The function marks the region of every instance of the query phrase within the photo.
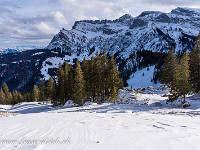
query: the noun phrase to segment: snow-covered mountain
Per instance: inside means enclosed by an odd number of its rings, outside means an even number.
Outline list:
[[[28,50],[33,50],[38,49],[43,47],[37,46],[27,45],[25,46],[16,46],[12,48],[0,48],[0,54],[14,53],[19,52],[25,51]]]
[[[34,84],[38,84],[43,77],[46,81],[51,76],[55,76],[55,73],[58,67],[59,63],[64,64],[67,60],[70,64],[74,65],[77,59],[81,62],[85,56],[88,60],[92,55],[93,57],[98,49],[99,54],[105,48],[109,55],[113,53],[122,77],[124,80],[124,84],[129,78],[135,78],[128,80],[132,83],[136,84],[133,80],[145,71],[141,70],[139,74],[136,71],[146,67],[150,67],[150,71],[148,73],[148,80],[152,80],[145,83],[153,81],[157,83],[160,74],[160,70],[165,58],[165,54],[159,52],[167,52],[174,45],[177,53],[187,51],[192,51],[193,43],[200,30],[200,9],[178,8],[168,13],[164,13],[156,11],[145,11],[135,18],[127,14],[115,20],[90,20],[76,21],[71,30],[62,29],[58,34],[53,37],[47,48],[38,50],[24,51],[20,53],[16,53],[0,55],[0,88],[5,81],[11,90],[31,91]],[[140,81],[136,86],[140,87]],[[146,80],[146,72],[144,77]]]
[[[175,46],[176,52],[190,51],[192,49],[192,45],[195,38],[198,34],[200,29],[200,9],[182,8],[178,7],[169,13],[165,13],[157,11],[148,11],[142,12],[138,17],[133,17],[127,14],[115,20],[84,20],[75,22],[75,23],[71,30],[67,30],[63,29],[56,35],[54,37],[50,43],[47,48],[50,49],[60,48],[64,51],[72,53],[87,53],[88,55],[91,53],[91,49],[101,51],[106,48],[107,52],[111,52],[116,53],[118,52],[118,56],[127,59],[129,55],[135,51],[140,50],[149,50],[159,52],[167,52],[173,46]]]

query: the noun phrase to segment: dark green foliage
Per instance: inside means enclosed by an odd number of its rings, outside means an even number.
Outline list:
[[[108,89],[107,88],[108,92],[113,90],[115,87],[117,90],[117,91],[123,87],[123,82],[121,78],[120,77],[120,73],[117,69],[116,67],[116,63],[114,59],[114,56],[113,53],[108,64],[107,77],[106,76],[107,82],[107,84],[106,82]],[[110,94],[109,92],[107,96],[110,96]]]
[[[64,72],[63,68],[61,64],[59,64],[59,68],[56,74],[57,76],[57,81],[58,83],[56,89],[57,87],[57,97],[59,100],[61,105],[64,105],[65,101],[65,94],[64,87],[65,83],[64,78]]]
[[[13,91],[12,94],[13,98],[11,102],[12,105],[14,105],[23,101],[23,97],[20,92],[16,91]]]
[[[174,88],[177,94],[178,93],[179,96],[183,96],[184,100],[183,103],[185,103],[185,98],[187,93],[188,94],[191,90],[192,92],[192,87],[190,83],[190,79],[189,62],[189,56],[187,52],[185,52],[181,58],[180,63],[179,63],[176,71],[175,72],[174,77],[174,81],[172,83],[173,90]]]
[[[9,93],[9,89],[6,83],[4,83],[3,87],[3,91],[5,95],[5,104],[11,104],[13,96],[12,98],[12,95],[10,91]]]
[[[52,104],[54,100],[56,95],[55,82],[52,78],[51,76],[47,82],[46,91],[46,95],[45,93],[46,97],[47,100],[52,102]]]
[[[27,102],[36,101],[36,102],[43,101],[43,103],[46,101],[51,101],[55,106],[60,105],[64,105],[67,100],[74,100],[75,103],[82,105],[87,101],[91,101],[99,103],[103,103],[107,100],[113,99],[116,100],[118,90],[123,87],[123,83],[120,77],[120,73],[117,69],[113,54],[110,59],[107,58],[107,54],[105,50],[100,56],[97,51],[95,57],[92,56],[90,60],[86,60],[85,57],[81,65],[77,59],[76,65],[74,70],[72,66],[66,62],[64,68],[60,63],[58,69],[56,73],[56,80],[50,77],[46,84],[44,79],[42,79],[39,87],[35,85],[34,86],[31,93],[24,93],[23,96],[17,91],[13,91],[12,94],[9,91],[8,87],[5,83],[2,90],[0,88],[0,103],[7,104],[14,104],[25,101]]]
[[[4,93],[1,87],[0,92],[0,104],[5,104],[6,102],[6,98]]]
[[[117,88],[115,87],[113,87],[111,95],[111,99],[115,102],[113,103],[116,104],[116,99],[117,101],[118,95]]]
[[[177,69],[178,62],[177,58],[175,54],[175,50],[173,47],[169,52],[167,57],[166,57],[164,65],[163,63],[163,68],[160,80],[160,82],[169,86],[171,86],[173,81],[174,81],[174,75]]]
[[[190,53],[190,64],[191,78],[191,82],[196,92],[199,92],[200,90],[200,33],[197,37],[197,39],[194,44],[195,44],[193,51],[193,52]]]
[[[170,91],[169,100],[166,102],[172,102],[176,100],[181,96],[184,98],[183,103],[185,103],[185,98],[187,93],[188,94],[192,89],[190,82],[190,78],[189,63],[189,56],[187,52],[183,54],[179,63],[174,52],[174,49],[172,49],[166,58],[165,62],[163,66],[163,71],[161,77],[161,83],[163,83],[167,85],[170,89]]]
[[[46,91],[45,87],[46,87],[44,79],[42,79],[41,82],[39,89],[39,100],[43,102],[43,105],[45,100],[46,100],[45,95],[45,89]]]
[[[39,88],[35,85],[34,85],[32,93],[32,101],[34,101],[38,102],[39,100],[40,93]]]
[[[76,64],[75,73],[74,83],[73,92],[74,92],[73,94],[73,98],[74,102],[80,105],[83,105],[85,101],[86,96],[85,83],[84,77],[83,74],[79,61],[77,60]]]

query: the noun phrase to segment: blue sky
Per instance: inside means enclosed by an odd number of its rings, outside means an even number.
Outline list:
[[[58,33],[60,29],[65,28],[70,30],[76,20],[90,19],[115,19],[127,13],[133,16],[137,16],[143,11],[149,11],[153,10],[165,12],[169,12],[173,9],[177,7],[185,7],[200,8],[200,0],[0,0],[0,48],[12,48],[16,46],[25,45],[31,45],[43,47],[47,46],[50,41],[54,35]]]

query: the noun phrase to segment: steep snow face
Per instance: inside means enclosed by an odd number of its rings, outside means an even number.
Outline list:
[[[148,50],[162,52],[167,52],[174,45],[177,52],[191,51],[193,42],[195,40],[195,36],[197,36],[200,29],[200,9],[178,8],[173,10],[169,13],[164,13],[156,11],[146,11],[142,13],[137,17],[133,17],[127,14],[115,20],[89,20],[77,21],[74,25],[71,30],[67,30],[63,29],[56,35],[54,37],[48,46],[48,49],[62,48],[65,51],[72,53],[79,53],[86,52],[91,55],[91,48],[96,50],[101,51],[106,47],[107,52],[114,53],[118,53],[119,57],[126,58],[127,54],[131,54],[135,51],[143,49]]]
[[[155,66],[149,66],[151,67],[144,68],[141,70],[136,71],[136,72],[131,75],[129,80],[127,82],[129,86],[129,87],[133,86],[131,87],[136,89],[141,87],[146,88],[149,86],[157,87],[162,85],[159,83],[157,84],[153,83],[152,78],[153,80],[153,75]]]

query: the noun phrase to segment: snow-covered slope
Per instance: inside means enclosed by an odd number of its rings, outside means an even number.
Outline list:
[[[181,150],[199,150],[200,128],[199,129],[200,120],[200,99],[191,100],[187,99],[191,104],[191,106],[185,109],[174,106],[168,105],[165,102],[166,97],[161,96],[163,91],[159,91],[160,94],[146,94],[130,92],[129,90],[124,90],[124,94],[123,101],[132,99],[135,103],[127,104],[119,104],[115,105],[110,103],[106,103],[100,105],[93,103],[89,105],[81,107],[63,108],[53,108],[48,104],[40,104],[33,102],[19,104],[13,107],[5,106],[2,108],[11,113],[4,113],[0,108],[0,149],[3,150],[47,150],[53,150],[57,149],[62,150],[80,150],[84,149],[91,150],[117,150],[115,149],[124,150]],[[153,90],[159,90],[158,88]]]
[[[74,25],[71,30],[67,30],[63,29],[56,35],[54,37],[48,46],[49,49],[60,48],[65,51],[72,53],[78,53],[87,52],[88,56],[91,52],[91,49],[102,51],[105,47],[108,52],[118,53],[119,57],[126,58],[133,52],[141,49],[154,51],[161,52],[165,52],[169,50],[173,46],[175,46],[177,52],[182,51],[190,51],[192,47],[192,44],[195,38],[198,34],[200,29],[200,9],[178,8],[173,10],[169,13],[165,13],[154,11],[148,11],[141,13],[138,17],[133,17],[127,14],[115,20],[89,20],[77,21]]]
[[[131,87],[136,89],[141,87],[146,88],[149,86],[157,87],[162,85],[160,83],[156,84],[154,83],[152,79],[153,79],[153,74],[155,70],[154,71],[155,67],[156,66],[151,66],[149,67],[144,68],[141,70],[139,70],[134,73],[130,76],[130,78],[127,82],[130,88]]]

